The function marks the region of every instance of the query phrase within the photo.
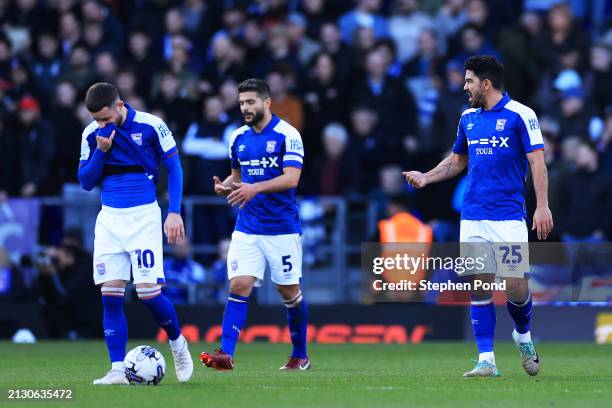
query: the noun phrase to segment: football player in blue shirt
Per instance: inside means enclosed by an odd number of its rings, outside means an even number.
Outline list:
[[[304,370],[310,368],[310,362],[306,352],[307,308],[299,285],[302,272],[301,226],[295,197],[303,163],[304,151],[300,134],[296,129],[270,112],[270,89],[267,83],[259,79],[248,79],[238,86],[240,108],[246,125],[236,130],[231,136],[229,152],[232,173],[224,181],[214,176],[214,187],[217,194],[226,196],[230,205],[240,207],[229,250],[227,264],[230,291],[223,319],[221,348],[212,353],[203,352],[200,357],[204,365],[217,369],[233,369],[233,357],[236,343],[246,320],[248,299],[253,287],[262,285],[266,264],[287,309],[287,316],[293,350],[288,360],[281,370]]]
[[[186,339],[182,336],[174,306],[160,291],[164,281],[163,265],[161,211],[156,200],[156,184],[160,160],[168,171],[169,211],[163,230],[171,244],[184,238],[183,222],[180,215],[183,174],[175,142],[169,129],[161,119],[148,113],[136,111],[120,99],[115,85],[99,82],[88,89],[85,99],[86,106],[94,120],[83,130],[78,177],[82,187],[89,190],[101,183],[102,208],[96,220],[94,247],[94,283],[101,286],[104,310],[103,322],[105,338],[111,362],[111,370],[103,377],[95,380],[93,384],[128,384],[124,362],[127,334],[127,324],[123,309],[125,288],[130,279],[131,269],[138,296],[168,335],[174,359],[177,378],[181,382],[188,381],[194,370]]]
[[[544,146],[538,120],[532,109],[513,100],[501,90],[504,66],[492,56],[473,56],[465,62],[465,90],[472,108],[465,111],[460,118],[456,140],[451,154],[436,167],[427,173],[412,171],[404,173],[408,182],[417,188],[454,177],[468,167],[467,186],[463,199],[460,238],[463,257],[467,242],[469,254],[490,255],[486,271],[469,271],[473,281],[493,282],[496,275],[506,281],[507,308],[516,324],[512,336],[519,350],[523,368],[530,375],[535,376],[539,373],[540,359],[534,348],[530,333],[531,309],[532,301],[528,285],[529,264],[528,239],[524,193],[528,165],[533,177],[537,203],[532,225],[539,239],[546,239],[553,227],[552,213],[549,209],[547,171],[544,160]],[[473,370],[465,373],[463,377],[495,377],[499,375],[495,362],[493,348],[496,317],[491,290],[476,290],[472,285],[471,320],[480,359]]]

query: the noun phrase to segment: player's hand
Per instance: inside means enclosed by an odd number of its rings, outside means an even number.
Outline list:
[[[547,207],[538,207],[535,211],[533,218],[533,223],[532,230],[537,230],[537,236],[539,240],[545,240],[548,236],[552,230],[554,225],[551,210]]]
[[[168,213],[167,219],[164,224],[164,232],[167,238],[169,244],[174,244],[181,241],[185,238],[185,231],[183,221],[180,215],[176,213]]]
[[[111,134],[108,138],[100,136],[96,136],[97,148],[102,151],[104,152],[108,152],[108,151],[112,146],[113,138],[114,140],[115,131],[113,130]]]
[[[219,177],[215,176],[213,176],[214,184],[214,190],[216,194],[220,195],[225,196],[229,195],[232,191],[233,190],[229,187],[224,186]]]
[[[258,192],[256,185],[242,182],[233,182],[234,189],[227,197],[228,203],[232,206],[240,205],[240,209],[244,207]]]
[[[406,181],[412,186],[416,188],[421,188],[425,187],[428,183],[427,178],[423,173],[416,171],[410,171],[408,172],[403,172],[402,174],[406,177]]]

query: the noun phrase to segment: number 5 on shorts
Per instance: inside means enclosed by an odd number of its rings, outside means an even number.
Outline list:
[[[292,264],[290,261],[290,259],[291,255],[285,255],[287,256],[282,256],[283,272],[283,273],[287,273],[291,271],[293,269]]]

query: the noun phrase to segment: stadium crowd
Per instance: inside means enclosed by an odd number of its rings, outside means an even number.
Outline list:
[[[82,130],[91,120],[83,102],[84,92],[96,80],[116,83],[123,99],[136,109],[149,111],[165,119],[178,143],[186,175],[185,195],[213,195],[212,176],[228,174],[227,138],[241,123],[236,84],[249,77],[266,78],[272,90],[272,110],[302,132],[307,160],[299,192],[304,196],[366,197],[384,204],[390,195],[399,193],[411,201],[413,212],[426,222],[457,224],[462,182],[460,178],[416,192],[400,181],[402,169],[428,169],[447,153],[454,139],[459,115],[468,107],[463,88],[463,60],[475,54],[493,54],[505,63],[505,87],[513,98],[536,109],[547,146],[546,155],[550,179],[550,204],[556,221],[554,240],[612,240],[612,78],[610,69],[612,44],[612,9],[609,1],[499,0],[186,0],[182,1],[160,0],[18,0],[0,2],[0,198],[63,195],[75,182]],[[215,242],[231,232],[231,213],[227,211],[227,225],[215,235]],[[202,238],[211,223],[224,218],[217,216],[199,221]]]

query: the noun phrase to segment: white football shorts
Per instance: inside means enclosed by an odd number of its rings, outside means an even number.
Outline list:
[[[269,266],[272,281],[278,285],[288,285],[299,284],[302,273],[302,251],[301,238],[299,234],[268,235],[260,235],[248,234],[234,230],[228,254],[227,267],[229,280],[238,276],[252,276],[256,278],[255,286],[259,286],[263,283],[265,268]]]
[[[461,257],[481,258],[484,268],[467,269],[459,275],[471,275],[481,273],[493,273],[500,277],[529,278],[529,256],[528,233],[526,222],[515,220],[500,221],[478,220],[461,220],[460,229]]]
[[[163,284],[165,282],[163,270],[163,244],[161,210],[156,201],[149,204],[128,208],[115,208],[103,206],[97,217],[95,229],[93,266],[94,266],[94,281],[96,285],[113,280],[119,280],[130,281],[130,271],[133,276],[134,284],[143,283]]]

